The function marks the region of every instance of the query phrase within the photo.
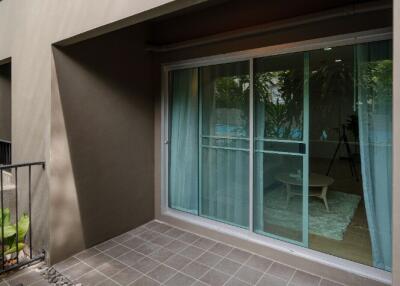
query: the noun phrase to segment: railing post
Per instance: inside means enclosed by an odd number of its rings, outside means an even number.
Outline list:
[[[3,193],[4,189],[3,184],[3,170],[0,170],[0,178],[1,192],[0,196],[1,204],[1,214],[2,218],[1,225],[1,235],[2,253],[2,269],[5,270],[5,266],[4,243],[4,212],[3,197]]]
[[[29,164],[28,175],[28,185],[29,191],[28,189],[29,195],[29,202],[28,200],[29,206],[29,243],[30,255],[30,259],[32,259],[32,223],[31,206],[31,167]]]
[[[17,265],[19,262],[19,258],[18,251],[19,253],[18,246],[18,236],[19,232],[18,225],[18,167],[15,167],[15,192],[16,208],[15,212],[16,216],[16,252],[17,258],[16,256]]]

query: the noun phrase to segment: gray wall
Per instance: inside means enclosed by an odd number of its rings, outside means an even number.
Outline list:
[[[129,230],[154,218],[154,138],[153,134],[154,120],[154,108],[151,55],[144,50],[144,40],[147,30],[141,26],[137,26],[66,47],[53,49],[59,90],[59,98],[64,119],[76,192],[77,206],[64,205],[63,208],[70,208],[71,212],[79,213],[80,223],[72,226],[80,237],[81,241],[66,241],[64,246],[52,249],[52,260],[55,262],[69,253],[88,247]],[[51,220],[54,225],[63,219],[64,212],[54,211]],[[59,234],[66,233],[68,229],[60,229]],[[71,187],[67,192],[75,192]]]
[[[11,63],[7,63],[0,66],[0,140],[4,140],[11,141]]]

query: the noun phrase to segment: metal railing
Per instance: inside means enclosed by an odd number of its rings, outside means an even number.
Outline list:
[[[3,140],[0,139],[0,165],[7,165],[11,164],[11,142]]]
[[[34,256],[33,249],[32,216],[32,168],[36,166],[40,166],[45,170],[45,162],[34,162],[18,164],[0,165],[0,188],[1,226],[1,256],[2,265],[0,268],[0,274],[8,271],[13,270],[40,260],[44,260],[45,255],[43,250],[38,254]],[[18,170],[22,168],[27,168],[28,174],[28,220],[29,224],[27,233],[24,234],[20,239],[21,232],[19,218],[19,209],[18,190],[19,186],[18,181]],[[5,216],[4,195],[4,191],[15,192],[15,205],[9,207],[15,207],[15,236],[11,238],[16,242],[11,245],[6,245],[5,234],[9,235],[5,230],[6,228],[13,233],[14,225],[5,226]],[[23,261],[20,261],[19,252],[25,249],[19,249],[21,240],[22,239],[25,246],[26,235],[28,235],[29,245],[29,257],[27,253]],[[6,264],[6,255],[11,254],[6,251],[15,253],[14,263],[8,266]],[[10,181],[10,172],[13,172],[13,179]],[[11,212],[10,212],[8,220],[10,220]],[[15,252],[10,250],[15,248]]]

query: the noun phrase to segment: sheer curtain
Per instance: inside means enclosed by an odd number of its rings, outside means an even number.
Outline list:
[[[358,93],[358,110],[361,166],[364,197],[372,248],[373,266],[390,271],[392,261],[391,246],[392,228],[391,230],[392,219],[391,215],[392,211],[392,89],[392,54],[390,41],[379,42],[357,45]]]
[[[241,62],[228,64],[209,66],[200,69],[201,125],[202,132],[201,137],[201,183],[200,194],[201,202],[200,215],[242,227],[248,227],[249,213],[249,113],[249,62]]]
[[[186,69],[184,70],[178,70],[171,73],[170,82],[172,87],[171,94],[170,137],[170,149],[169,188],[169,207],[198,215],[198,147],[198,86],[197,69]]]

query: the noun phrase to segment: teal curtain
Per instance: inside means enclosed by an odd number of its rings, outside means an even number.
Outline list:
[[[199,133],[198,128],[198,84],[197,69],[185,69],[175,71],[170,74],[170,86],[172,86],[171,94],[170,123],[170,144],[169,161],[170,165],[169,172],[169,207],[198,215],[198,168],[199,164],[198,157],[198,137]]]
[[[392,53],[390,40],[372,43],[358,45],[356,49],[357,59],[358,81],[358,114],[361,166],[364,197],[372,247],[373,266],[390,271],[392,263],[392,215],[392,115]]]
[[[241,62],[204,67],[200,69],[201,125],[201,148],[200,152],[201,164],[201,185],[200,192],[201,204],[200,215],[234,225],[247,228],[249,219],[249,66],[248,62]]]

